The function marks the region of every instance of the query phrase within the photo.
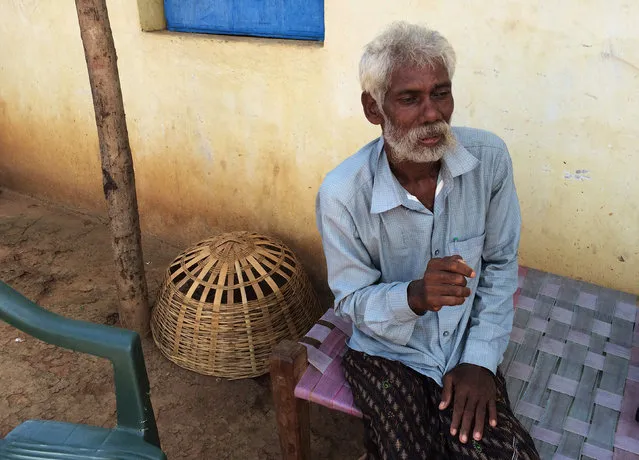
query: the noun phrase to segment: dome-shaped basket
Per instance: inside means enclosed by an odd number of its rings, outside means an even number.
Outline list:
[[[268,372],[268,360],[273,347],[283,339],[299,340],[323,314],[319,302],[300,263],[292,252],[281,242],[255,233],[235,232],[221,235],[201,242],[179,255],[170,265],[152,313],[151,328],[155,343],[166,357],[180,366],[199,373],[235,379],[259,376]]]

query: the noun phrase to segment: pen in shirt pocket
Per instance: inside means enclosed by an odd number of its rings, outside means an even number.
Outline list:
[[[461,255],[459,252],[457,245],[458,241],[459,241],[458,237],[454,237],[452,240],[452,252],[451,256],[454,255]]]

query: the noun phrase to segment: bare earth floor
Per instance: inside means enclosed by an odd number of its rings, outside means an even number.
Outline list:
[[[42,306],[65,316],[105,324],[113,324],[117,319],[117,305],[114,285],[109,234],[104,220],[70,211],[0,189],[0,278]],[[280,458],[280,454],[268,376],[240,381],[230,381],[199,375],[182,369],[165,359],[148,337],[143,343],[151,387],[151,394],[163,448],[170,459],[220,459],[263,460]],[[48,345],[19,332],[4,323],[0,323],[0,438],[27,419],[49,419],[111,427],[115,422],[115,403],[110,365],[107,361],[70,352]],[[315,459],[353,459],[363,452],[361,420],[311,405],[312,451]],[[150,296],[154,300],[166,266],[182,250],[146,235],[143,242]]]

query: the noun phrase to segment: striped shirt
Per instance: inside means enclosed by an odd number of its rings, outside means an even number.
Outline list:
[[[460,363],[470,363],[485,367],[495,373],[508,343],[513,317],[513,295],[517,286],[517,258],[521,221],[510,157],[505,143],[495,135],[485,131],[457,127],[453,129],[458,145],[444,156],[440,169],[433,213],[401,186],[391,171],[381,136],[344,161],[326,176],[317,195],[316,215],[327,264],[329,285],[335,297],[335,312],[353,321],[353,333],[348,345],[355,350],[401,362],[441,384],[443,375]],[[478,276],[467,281],[472,293],[461,306],[451,306],[419,316],[410,309],[407,298],[408,283],[422,278],[429,259],[460,254]]]

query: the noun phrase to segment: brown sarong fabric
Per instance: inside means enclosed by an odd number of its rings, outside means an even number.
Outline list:
[[[397,362],[359,352],[349,349],[342,360],[347,380],[352,389],[356,405],[362,410],[365,427],[365,443],[369,460],[451,460],[455,459],[466,460],[539,460],[532,438],[516,418],[511,409],[503,376],[499,372],[496,377],[498,421],[497,427],[491,427],[486,421],[482,441],[474,441],[470,432],[470,440],[464,445],[458,437],[450,434],[453,404],[443,411],[438,409],[442,389],[435,381]]]

